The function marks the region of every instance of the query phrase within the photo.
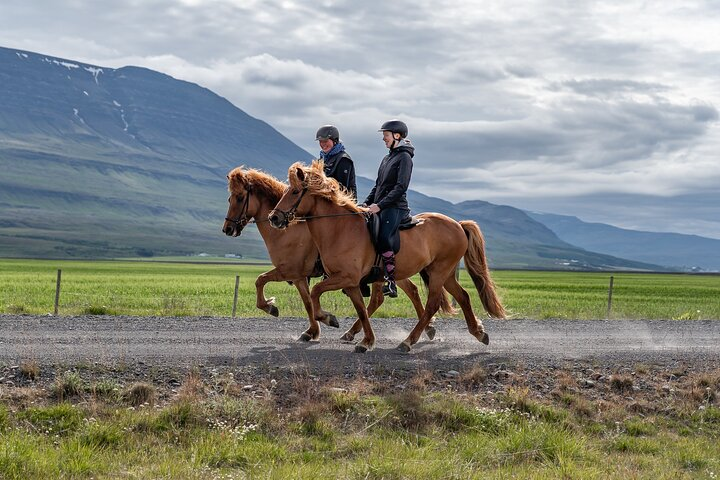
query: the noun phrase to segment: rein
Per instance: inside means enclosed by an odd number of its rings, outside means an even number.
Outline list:
[[[314,219],[318,218],[333,217],[349,216],[356,215],[368,215],[368,212],[350,212],[348,213],[326,214],[307,216],[294,217],[295,221],[305,221]]]

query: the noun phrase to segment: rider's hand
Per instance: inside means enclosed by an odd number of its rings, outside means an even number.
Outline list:
[[[377,214],[379,211],[380,213],[380,207],[376,204],[373,203],[373,204],[368,207],[371,214]]]

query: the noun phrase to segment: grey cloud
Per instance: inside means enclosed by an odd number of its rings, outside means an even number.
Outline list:
[[[382,121],[396,116],[407,120],[418,149],[413,185],[428,194],[532,204],[541,200],[567,214],[593,211],[593,202],[608,202],[602,196],[592,197],[589,192],[612,192],[624,201],[653,205],[653,187],[677,198],[677,204],[703,218],[702,205],[676,196],[720,182],[720,172],[707,166],[720,145],[718,118],[720,56],[712,44],[696,48],[686,37],[661,28],[682,18],[709,31],[714,8],[711,3],[698,2],[679,9],[638,3],[602,4],[595,2],[459,2],[420,0],[416,2],[248,0],[132,0],[124,2],[90,1],[6,0],[0,16],[0,44],[112,67],[138,63],[211,88],[250,114],[267,121],[309,151],[318,153],[311,135],[319,124],[337,123],[362,175],[373,176],[385,150],[375,130]],[[648,20],[663,33],[649,39],[634,33]],[[636,183],[645,197],[620,197]],[[675,216],[683,212],[669,197],[666,203]],[[618,219],[632,213],[617,204]],[[647,207],[655,218],[664,218],[659,210]],[[692,176],[692,171],[705,171],[705,179]]]
[[[606,79],[588,79],[584,80],[570,80],[558,83],[551,87],[561,89],[567,89],[588,96],[606,96],[619,93],[622,94],[632,93],[651,94],[667,91],[670,87],[657,83],[643,82],[628,80]]]

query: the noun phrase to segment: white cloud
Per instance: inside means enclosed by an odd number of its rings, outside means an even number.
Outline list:
[[[632,211],[618,204],[630,195],[652,201],[659,198],[688,225],[687,217],[701,211],[697,202],[683,203],[684,196],[710,192],[720,181],[716,158],[720,139],[717,108],[720,104],[719,9],[713,2],[651,3],[636,1],[589,2],[505,1],[429,1],[404,2],[195,0],[91,1],[7,0],[0,16],[0,44],[110,67],[132,64],[149,67],[212,89],[252,115],[267,121],[307,150],[317,153],[312,134],[318,125],[336,122],[361,174],[373,177],[384,149],[375,130],[383,120],[396,117],[407,120],[417,151],[413,186],[425,193],[455,200],[474,198],[523,206],[540,202],[565,209],[557,213],[603,216],[604,209],[592,205],[596,198],[617,214],[616,224],[633,224]],[[652,208],[642,225],[667,225],[667,216]],[[720,238],[720,227],[713,230],[704,207],[696,223]]]

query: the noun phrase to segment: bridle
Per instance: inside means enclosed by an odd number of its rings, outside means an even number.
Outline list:
[[[296,217],[296,212],[298,207],[307,191],[307,186],[302,191],[298,198],[288,211],[279,210],[277,208],[273,211],[281,217],[280,219],[282,223],[280,225],[284,226],[288,226]]]
[[[252,220],[247,217],[248,207],[249,209],[250,190],[247,190],[241,209],[240,213],[237,218],[233,219],[225,216],[225,220],[234,224],[235,228],[242,231],[246,225],[252,221]]]

